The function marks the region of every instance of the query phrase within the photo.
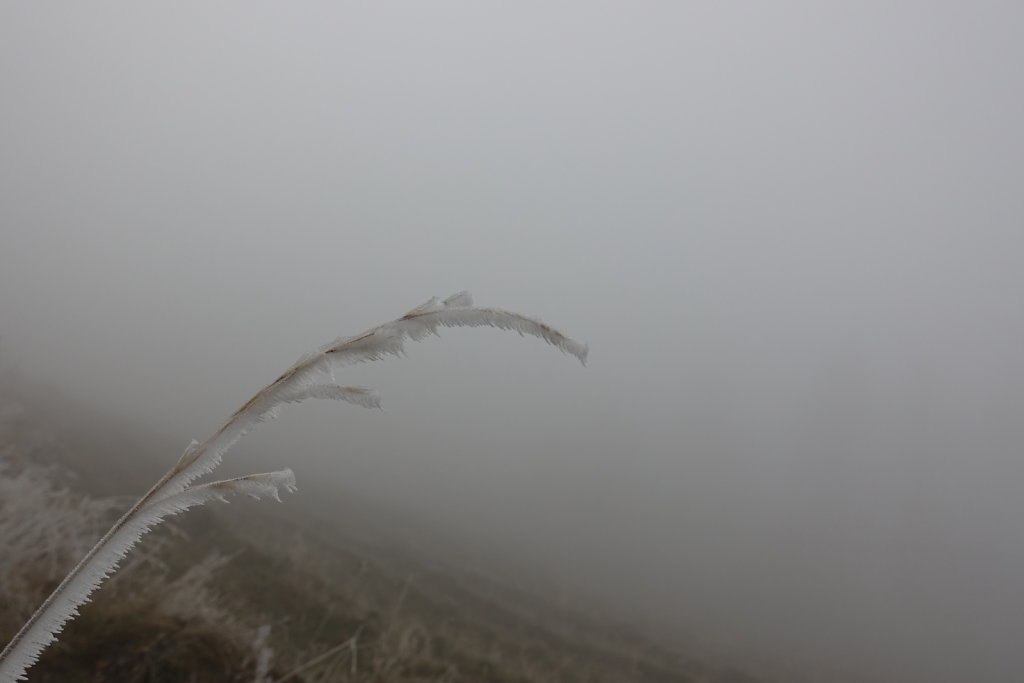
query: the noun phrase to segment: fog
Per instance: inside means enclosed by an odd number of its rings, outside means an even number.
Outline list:
[[[330,516],[330,496],[356,495],[396,505],[472,539],[497,558],[552,577],[570,602],[591,595],[669,644],[720,652],[818,680],[1003,681],[1021,677],[1024,628],[1024,305],[1024,97],[1024,6],[1009,3],[435,2],[423,3],[5,3],[0,8],[0,348],[5,361],[91,405],[187,441],[204,436],[305,350],[400,315],[429,297],[470,288],[479,302],[538,316],[592,347],[587,368],[535,341],[489,330],[453,330],[411,348],[407,358],[354,367],[345,381],[381,390],[383,412],[318,402],[289,410],[230,454],[227,472],[253,471],[246,450],[295,469],[301,490]]]

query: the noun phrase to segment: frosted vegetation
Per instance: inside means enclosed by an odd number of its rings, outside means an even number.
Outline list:
[[[116,571],[119,565],[144,534],[167,517],[205,503],[244,493],[255,498],[272,497],[279,500],[279,490],[295,491],[295,479],[291,469],[193,485],[193,481],[217,468],[228,449],[259,423],[275,416],[282,405],[319,397],[341,400],[367,407],[379,406],[377,394],[365,388],[340,385],[335,373],[349,364],[403,355],[405,340],[417,341],[438,332],[441,327],[488,326],[537,337],[584,362],[588,348],[539,321],[507,311],[475,307],[468,293],[462,292],[442,301],[434,298],[393,321],[354,336],[338,339],[300,358],[292,367],[246,402],[217,432],[203,442],[192,442],[174,466],[108,530],[36,610],[0,655],[0,683],[13,683],[22,677],[98,586]],[[24,566],[62,566],[58,554],[78,551],[82,542],[113,508],[111,503],[75,499],[49,484],[38,470],[25,466],[16,471],[4,470],[4,481],[12,493],[2,499],[9,510],[4,510],[0,540],[5,548],[23,547],[25,556],[6,553]],[[0,581],[26,581],[33,575],[5,567]],[[54,503],[41,511],[33,507],[41,503],[25,500],[41,492],[40,500]]]

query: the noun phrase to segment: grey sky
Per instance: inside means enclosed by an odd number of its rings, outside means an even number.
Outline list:
[[[187,3],[3,4],[0,8],[0,328],[4,355],[71,394],[186,440],[203,435],[304,350],[400,314],[425,298],[470,288],[479,302],[537,315],[592,345],[587,370],[534,342],[489,332],[455,331],[415,347],[408,359],[352,369],[352,379],[381,389],[387,411],[377,415],[335,405],[304,406],[254,435],[252,445],[305,478],[392,499],[482,534],[586,589],[611,594],[660,625],[668,639],[694,639],[779,661],[905,681],[1006,680],[1024,667],[1024,536],[1021,532],[1024,425],[1024,179],[1023,7],[1015,3],[661,3],[655,2]]]

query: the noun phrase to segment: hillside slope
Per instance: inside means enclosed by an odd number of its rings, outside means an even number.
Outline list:
[[[510,578],[436,550],[420,529],[386,513],[361,515],[365,525],[350,521],[343,526],[305,517],[301,510],[245,503],[225,509],[198,509],[148,536],[123,570],[96,596],[31,672],[31,681],[391,681],[506,682],[641,681],[691,683],[755,683],[760,680],[734,669],[706,664],[660,649],[629,629],[559,607]],[[8,551],[0,579],[0,639],[5,641],[128,500],[106,497],[128,485],[144,490],[150,472],[161,469],[148,451],[169,446],[137,430],[55,398],[8,386],[0,401],[0,480],[5,484],[0,502],[0,542]]]

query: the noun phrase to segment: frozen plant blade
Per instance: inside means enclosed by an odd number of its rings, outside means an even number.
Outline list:
[[[403,317],[349,338],[342,338],[322,348],[320,353],[332,356],[332,362],[343,365],[384,358],[389,355],[399,356],[404,354],[404,340],[418,341],[432,334],[436,334],[441,327],[492,327],[537,337],[561,350],[574,356],[585,364],[588,353],[587,347],[537,319],[498,309],[473,307],[471,297],[464,291],[439,303],[435,298],[413,309]]]
[[[213,500],[228,502],[228,496],[242,494],[258,499],[269,497],[280,502],[279,490],[283,488],[289,492],[295,492],[297,488],[294,475],[290,468],[279,471],[250,475],[192,486],[174,495],[154,500],[141,508],[144,514],[152,511],[161,511],[161,516],[168,514],[177,514],[191,508]]]
[[[283,404],[299,403],[308,399],[331,399],[343,401],[369,408],[380,408],[380,397],[375,391],[361,387],[345,387],[331,383],[328,377],[320,379],[326,370],[319,367],[308,367],[297,371],[285,381],[278,381],[271,385],[276,391],[268,392],[267,387],[252,398],[210,438],[187,449],[174,469],[162,483],[158,498],[164,498],[184,490],[191,481],[214,470],[220,463],[224,454],[240,439],[260,423],[274,418]]]

